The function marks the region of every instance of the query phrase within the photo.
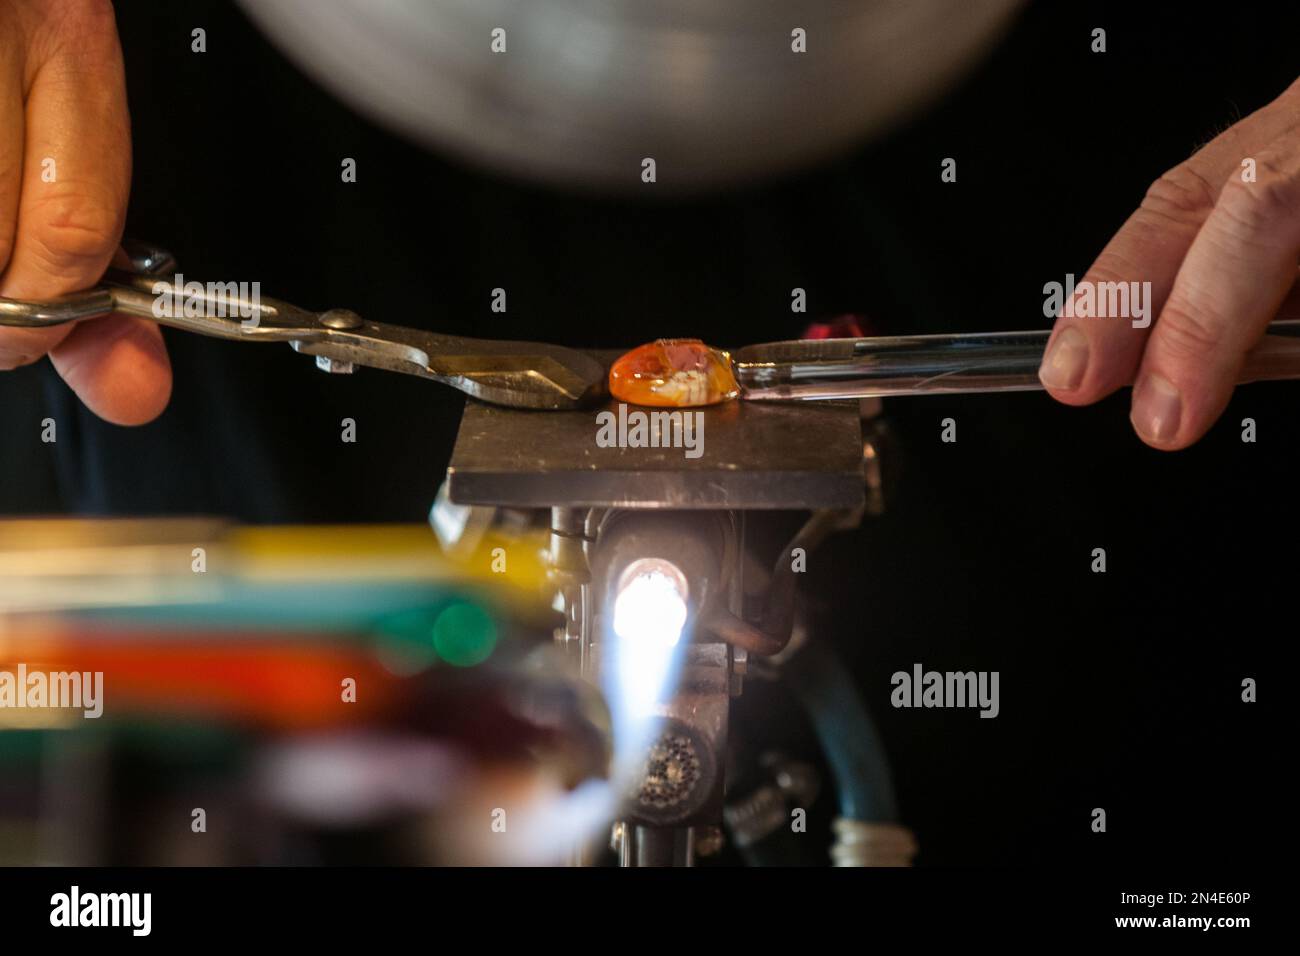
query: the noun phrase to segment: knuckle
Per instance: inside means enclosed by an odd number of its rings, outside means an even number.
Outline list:
[[[59,33],[70,38],[81,39],[116,35],[116,19],[112,0],[46,0],[46,22]]]
[[[1143,275],[1143,267],[1129,254],[1116,248],[1106,247],[1088,270],[1084,280],[1097,285],[1111,283],[1129,282]]]
[[[31,241],[35,253],[43,263],[57,269],[77,268],[107,261],[117,247],[122,227],[122,214],[115,203],[87,194],[61,192],[35,201],[32,206],[32,215],[20,238]]]
[[[1226,217],[1249,234],[1269,229],[1273,224],[1300,218],[1300,173],[1295,169],[1288,169],[1271,156],[1256,157],[1256,177],[1249,182],[1236,175],[1232,176],[1225,185],[1218,204]]]
[[[1217,192],[1211,183],[1188,163],[1183,163],[1163,173],[1148,189],[1140,206],[1153,213],[1180,223],[1203,220],[1215,206]]]
[[[1198,360],[1214,354],[1222,348],[1225,340],[1224,325],[1198,310],[1187,307],[1183,303],[1170,300],[1155,327],[1161,346],[1174,360],[1189,359]]]
[[[118,40],[115,12],[111,0],[44,0],[28,11],[26,34],[27,49],[37,62],[43,63],[65,58],[86,68],[117,50]]]

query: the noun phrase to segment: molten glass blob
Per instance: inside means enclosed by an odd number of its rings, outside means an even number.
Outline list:
[[[733,373],[729,354],[708,346],[699,339],[662,339],[636,348],[619,358],[610,369],[609,388],[614,397],[632,404],[666,407],[687,407],[717,404],[735,398],[740,391]]]

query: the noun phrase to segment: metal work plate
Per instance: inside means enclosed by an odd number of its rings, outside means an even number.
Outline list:
[[[521,411],[467,401],[466,406],[448,472],[449,496],[457,504],[526,507],[572,506],[683,509],[780,509],[855,508],[863,503],[862,445],[857,403],[733,402],[703,410],[702,455],[688,459],[682,447],[600,447],[598,415],[604,409],[619,415],[617,401],[579,411]],[[627,411],[654,411],[627,405]]]

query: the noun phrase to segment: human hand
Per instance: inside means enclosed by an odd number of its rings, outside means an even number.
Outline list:
[[[123,228],[131,177],[130,131],[121,53],[112,4],[106,0],[0,0],[0,297],[41,300],[90,287],[100,279],[117,250]],[[0,371],[32,363],[48,353],[56,370],[92,411],[110,422],[127,425],[147,423],[161,413],[171,394],[171,369],[159,328],[150,321],[116,315],[70,325],[40,329],[0,328]]]
[[[1270,104],[1245,118],[1154,182],[1137,210],[1109,242],[1080,284],[1150,282],[1150,315],[1157,317],[1145,329],[1118,318],[1058,317],[1039,375],[1050,395],[1069,405],[1088,405],[1133,382],[1131,421],[1141,440],[1158,449],[1183,449],[1203,436],[1226,408],[1246,355],[1279,312],[1300,315],[1300,289],[1295,288],[1300,247],[1300,79]]]

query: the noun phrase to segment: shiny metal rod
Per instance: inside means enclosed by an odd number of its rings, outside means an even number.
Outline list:
[[[912,395],[1042,390],[1038,372],[1050,334],[1048,330],[1014,332],[788,341],[745,347],[734,353],[735,372],[744,400],[827,400]],[[1267,380],[1300,379],[1300,319],[1273,322],[1261,342],[1248,356],[1238,381],[1242,383]]]

